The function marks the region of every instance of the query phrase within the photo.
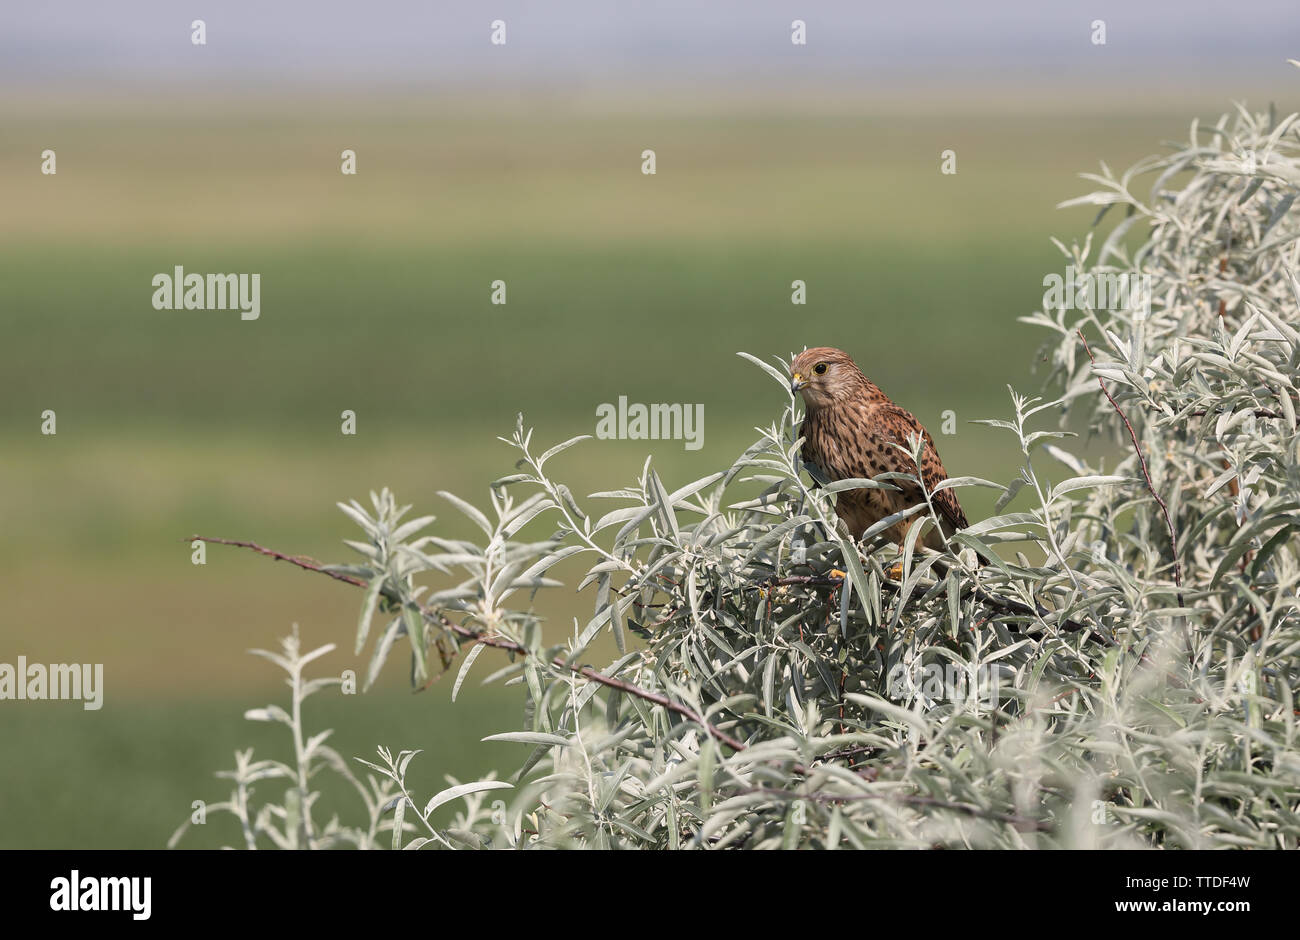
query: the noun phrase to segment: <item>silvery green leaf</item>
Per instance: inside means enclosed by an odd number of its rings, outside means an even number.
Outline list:
[[[537,577],[565,559],[588,550],[586,546],[566,546],[544,556],[529,567],[519,576],[521,580],[527,580]]]
[[[480,643],[473,646],[468,653],[465,658],[455,680],[451,695],[452,702],[456,701],[458,695],[465,678],[477,657],[478,657],[486,646]]]
[[[1004,492],[998,499],[995,504],[995,512],[1001,512],[1010,501],[1012,501],[1022,488],[1027,485],[1027,481],[1022,478],[1018,478],[1011,481],[1005,488]],[[1044,445],[1048,447],[1053,445]]]
[[[404,824],[405,807],[408,801],[403,797],[399,799],[394,808],[394,817],[392,829],[392,849],[396,851],[401,849]]]
[[[399,633],[405,630],[402,620],[399,616],[391,621],[380,640],[376,643],[369,663],[364,689],[368,690],[373,684],[386,660]]]
[[[404,777],[407,771],[407,768],[411,760],[422,752],[419,750],[406,750],[401,752],[396,763],[396,770],[399,777]]]
[[[555,455],[582,441],[592,439],[591,435],[584,434],[572,438],[568,440],[553,446],[546,451],[537,459],[536,463],[539,468],[548,460]]]
[[[1065,465],[1078,475],[1085,475],[1085,467],[1078,459],[1068,452],[1052,444],[1046,444],[1042,447],[1046,453]],[[1023,479],[1015,480],[1017,490],[1026,483]],[[997,508],[1000,512],[1001,505]]]
[[[426,640],[423,619],[420,613],[407,605],[402,611],[402,617],[411,646],[413,658],[413,671],[412,680],[414,685],[421,685],[428,679],[426,660]]]
[[[548,499],[542,499],[514,515],[504,529],[505,538],[512,538],[529,522],[539,514],[555,507],[555,504]]]
[[[326,688],[342,685],[342,677],[332,676],[327,676],[305,681],[302,686],[302,698],[304,699]]]
[[[287,672],[293,673],[293,666],[285,656],[273,652],[260,649],[250,649],[249,653],[269,660],[274,663]]]
[[[447,500],[473,522],[490,538],[493,533],[493,527],[484,514],[474,506],[452,493],[445,491],[439,491],[438,495]]]
[[[337,507],[352,519],[364,531],[373,536],[378,532],[374,523],[358,506],[337,502]]]
[[[1005,488],[1000,484],[980,478],[971,476],[950,477],[943,480],[930,491],[932,495],[950,488],[968,486],[978,486],[1001,490]]]
[[[920,512],[929,510],[927,504],[922,502],[903,510],[893,513],[869,526],[861,536],[861,541],[866,542],[877,534],[890,528],[902,520],[910,517]]]
[[[757,365],[776,381],[788,392],[791,384],[789,377],[784,375],[773,366],[754,356],[748,353],[738,351],[737,355]]]
[[[247,710],[244,714],[245,719],[255,721],[277,721],[289,725],[293,724],[292,719],[284,709],[275,705],[269,705],[265,707]]]
[[[372,579],[364,594],[361,611],[358,622],[354,651],[358,655],[364,647],[368,636],[372,620],[377,607],[381,588],[386,580],[386,575],[381,573]]]
[[[705,476],[677,489],[670,494],[669,501],[674,506],[716,482],[725,475],[722,470]]]
[[[1068,492],[1086,488],[1124,484],[1136,482],[1131,478],[1122,476],[1106,475],[1090,475],[1067,479],[1058,484],[1051,489],[1048,499],[1049,503]]]
[[[829,495],[849,490],[862,489],[871,489],[876,488],[897,491],[898,487],[886,482],[879,482],[875,480],[862,478],[848,478],[824,484],[824,491]]]
[[[304,745],[304,754],[309,757],[314,754],[317,748],[333,733],[333,729],[327,729],[310,737]]]
[[[555,745],[566,746],[570,743],[568,739],[560,735],[543,732],[517,731],[519,732],[508,732],[490,735],[481,739],[483,741],[501,741],[551,746]]]
[[[453,786],[438,793],[426,804],[423,815],[427,818],[438,807],[450,801],[473,793],[496,789],[513,788],[511,784],[504,781],[490,780],[485,780]]]
[[[305,665],[324,655],[336,649],[336,644],[329,643],[301,655],[299,661],[299,665]]]
[[[498,488],[509,485],[519,483],[537,483],[538,481],[536,477],[528,473],[515,473],[499,478],[490,485],[494,488]]]
[[[373,562],[378,562],[380,554],[379,548],[373,544],[365,543],[354,540],[346,539],[342,542],[347,546]]]
[[[427,515],[409,521],[398,527],[390,536],[390,541],[395,543],[403,541],[434,521],[437,517],[433,515]]]
[[[650,488],[656,500],[656,506],[659,510],[661,518],[667,528],[673,535],[675,539],[680,538],[680,533],[672,501],[659,478],[658,474],[652,470],[649,476]]]
[[[1034,513],[1011,513],[990,517],[975,523],[962,530],[965,534],[973,536],[981,536],[985,533],[993,532],[1000,528],[1024,525],[1041,525],[1041,521]]]

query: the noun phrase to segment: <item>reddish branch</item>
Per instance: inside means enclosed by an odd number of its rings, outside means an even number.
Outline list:
[[[709,723],[692,709],[656,692],[644,689],[614,677],[603,674],[587,666],[578,666],[557,657],[550,662],[552,666],[661,706],[701,726],[716,739],[736,751],[746,750],[747,745]],[[246,548],[279,561],[286,561],[302,569],[324,574],[336,580],[363,588],[369,586],[366,580],[334,571],[312,558],[284,554],[252,542],[194,535],[191,540]],[[530,655],[527,648],[505,637],[486,635],[454,622],[441,614],[415,601],[414,605],[424,617],[455,633],[467,641],[505,650],[525,656]]]
[[[1128,432],[1141,466],[1146,485],[1162,512],[1171,542],[1175,584],[1181,589],[1181,566],[1178,555],[1177,536],[1165,501],[1155,489],[1145,458],[1132,425],[1109,391],[1101,376],[1097,374],[1097,380],[1103,393],[1123,422]],[[1087,341],[1081,331],[1075,331],[1083,343],[1090,360],[1095,367],[1096,363]]]

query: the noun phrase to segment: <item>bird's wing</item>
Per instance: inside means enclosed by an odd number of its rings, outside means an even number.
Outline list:
[[[935,487],[947,477],[930,434],[913,415],[897,405],[878,405],[874,416],[881,439],[902,445],[906,451],[885,444],[880,455],[885,471],[916,475],[916,467],[910,456],[909,437],[920,435],[924,443],[921,459],[921,479],[940,515],[956,529],[964,528],[969,524],[952,488],[935,493]],[[892,480],[893,484],[901,488],[910,505],[923,502],[925,497],[917,485],[908,481]]]

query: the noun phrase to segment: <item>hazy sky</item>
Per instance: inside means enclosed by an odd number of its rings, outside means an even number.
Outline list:
[[[0,4],[0,82],[12,90],[30,85],[127,82],[228,84],[418,82],[463,84],[532,81],[548,83],[646,82],[725,76],[739,82],[765,83],[857,74],[904,80],[984,79],[1036,83],[1064,75],[1113,79],[1140,74],[1169,86],[1212,83],[1230,95],[1235,84],[1256,87],[1291,78],[1281,69],[1286,58],[1300,58],[1300,0],[1042,0],[877,2],[841,0],[475,0],[123,0],[3,0]],[[507,21],[508,45],[494,48],[488,41],[490,21]],[[790,44],[790,22],[796,18],[808,22],[808,46]],[[190,21],[206,20],[207,46],[190,45]],[[1108,43],[1101,48],[1090,41],[1090,23],[1105,19]]]

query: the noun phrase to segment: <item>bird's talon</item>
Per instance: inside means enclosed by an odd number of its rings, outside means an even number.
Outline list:
[[[888,575],[891,580],[897,581],[901,581],[903,572],[903,565],[901,561],[894,564],[888,571]]]
[[[845,580],[848,576],[846,572],[836,568],[832,568],[828,573],[828,577],[834,580]]]

